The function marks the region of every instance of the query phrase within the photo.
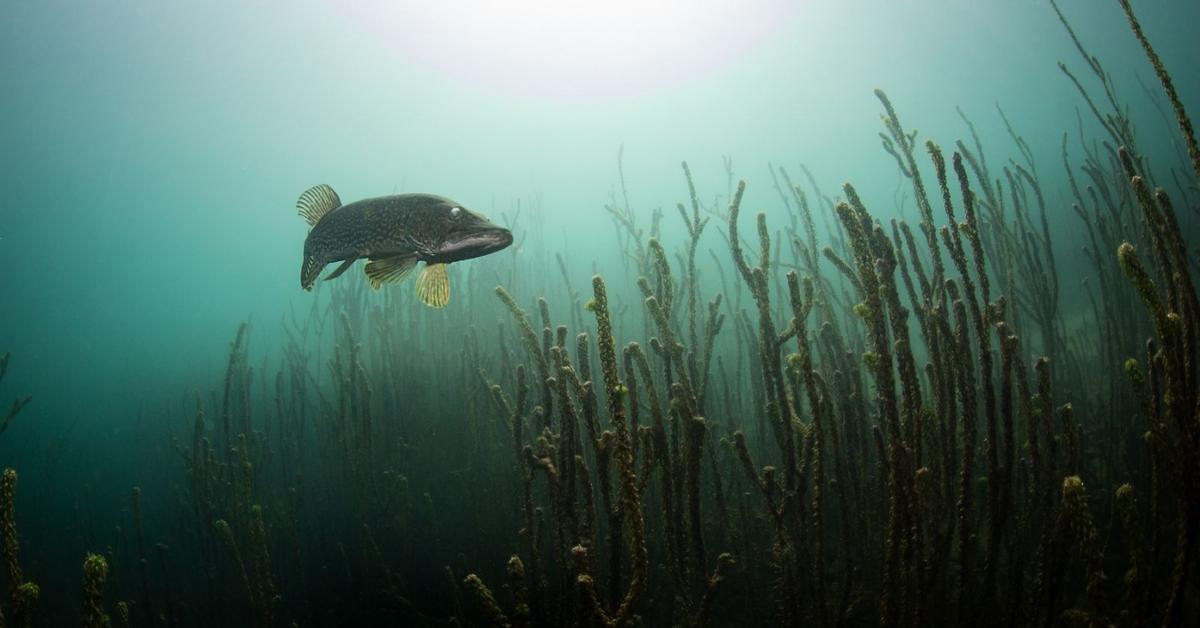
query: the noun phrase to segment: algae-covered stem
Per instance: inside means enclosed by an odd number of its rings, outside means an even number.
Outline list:
[[[771,313],[766,276],[770,259],[769,239],[765,226],[765,215],[759,214],[760,251],[759,266],[751,267],[745,260],[738,234],[738,218],[745,187],[745,181],[739,181],[734,197],[729,206],[729,239],[731,251],[735,264],[751,292],[759,313],[759,329],[758,350],[766,395],[766,410],[785,464],[785,486],[791,491],[797,488],[799,477],[793,431],[791,424],[793,412],[786,390],[778,355],[777,335]]]
[[[1173,81],[1163,65],[1159,57],[1142,30],[1141,26],[1134,13],[1129,0],[1119,0],[1130,24],[1132,31],[1144,49],[1150,62],[1171,102],[1177,118],[1180,129],[1188,148],[1188,152],[1194,172],[1200,178],[1200,147],[1198,147],[1192,123],[1176,91]]]
[[[0,435],[9,427],[11,422],[24,407],[31,401],[32,397],[28,396],[16,398],[8,413],[0,422]],[[0,359],[0,381],[2,381],[6,375],[10,357],[10,354],[6,352]]]
[[[15,518],[15,500],[18,475],[14,469],[6,468],[0,475],[0,538],[0,545],[6,565],[10,603],[14,625],[27,627],[32,621],[32,607],[39,597],[40,591],[36,584],[25,581],[19,556],[20,544]]]
[[[823,489],[825,481],[823,459],[823,415],[826,404],[819,393],[811,356],[806,320],[813,307],[812,283],[806,279],[806,299],[801,299],[798,276],[793,270],[786,275],[792,316],[791,326],[795,331],[799,360],[795,370],[799,378],[803,379],[812,414],[811,429],[813,444],[813,494],[812,498],[813,568],[815,574],[824,574]],[[818,576],[815,580],[817,591],[817,605],[818,617],[822,625],[825,621],[826,597],[825,578]]]
[[[610,617],[600,616],[607,625],[616,626],[630,618],[633,607],[645,586],[648,559],[645,536],[645,524],[641,506],[638,482],[634,469],[631,438],[624,414],[624,403],[626,389],[620,378],[604,280],[598,275],[593,278],[595,306],[593,310],[597,321],[597,338],[610,418],[617,436],[617,457],[618,469],[621,476],[621,495],[625,513],[625,520],[629,523],[633,558],[633,566],[629,587],[620,605]]]

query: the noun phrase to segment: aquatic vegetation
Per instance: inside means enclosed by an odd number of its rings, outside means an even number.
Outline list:
[[[480,266],[439,267],[438,287],[465,274],[450,309],[413,307],[448,296],[366,288],[367,282],[315,283],[309,309],[283,317],[277,346],[260,347],[248,322],[236,328],[216,391],[187,395],[186,412],[171,425],[180,485],[166,498],[131,488],[113,544],[87,539],[80,612],[84,626],[287,625],[595,626],[1008,625],[1181,625],[1196,614],[1200,534],[1200,306],[1193,277],[1195,215],[1200,167],[1190,122],[1127,1],[1122,4],[1176,111],[1197,176],[1172,195],[1159,185],[1109,75],[1058,13],[1091,74],[1082,78],[1060,65],[1103,130],[1102,142],[1063,134],[1061,191],[1003,110],[1004,146],[985,145],[965,112],[959,112],[972,143],[938,144],[900,122],[904,104],[875,89],[881,112],[881,160],[894,163],[917,210],[911,222],[848,183],[827,197],[806,168],[807,185],[796,185],[784,168],[769,167],[779,203],[753,214],[745,191],[762,184],[729,176],[714,196],[683,162],[677,217],[631,206],[618,153],[619,190],[606,206],[623,264],[604,267],[554,252],[555,277],[546,243],[513,212],[503,229],[531,242],[495,259],[494,278]],[[38,587],[24,580],[13,506],[16,472],[0,477],[0,517],[9,596],[7,622],[31,626]],[[1052,191],[1070,200],[1085,237],[1090,279],[1081,313],[1064,300],[1063,235],[1051,229]],[[313,225],[340,200],[317,187],[300,208]],[[375,284],[401,278],[415,262],[367,270]]]
[[[15,470],[6,467],[0,475],[0,538],[3,544],[3,556],[5,561],[8,586],[9,608],[12,626],[25,627],[33,625],[33,611],[40,594],[40,588],[35,583],[25,580],[20,557],[20,543],[16,524],[15,509],[17,474]],[[0,611],[0,621],[4,616]]]
[[[104,612],[104,588],[108,575],[108,564],[102,556],[95,554],[88,554],[83,563],[83,578],[82,583],[83,597],[81,625],[87,628],[103,628],[111,625],[110,617]]]
[[[33,398],[29,396],[24,396],[16,399],[2,420],[0,420],[0,434],[3,434],[8,428],[13,420],[25,407]],[[1,383],[7,373],[10,355],[8,352],[0,359],[0,381]]]

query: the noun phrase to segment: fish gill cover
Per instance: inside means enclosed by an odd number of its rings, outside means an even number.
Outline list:
[[[484,626],[1191,625],[1200,614],[1200,302],[1197,298],[1200,161],[1194,130],[1198,6],[1185,2],[833,3],[526,3],[311,3],[13,4],[0,24],[2,176],[0,346],[0,626]],[[339,279],[296,286],[295,265],[309,227],[364,198],[350,224],[375,249],[339,241],[311,263],[342,262]],[[382,199],[418,199],[445,218],[467,215],[488,230],[416,245]],[[422,260],[430,277],[397,285]]]

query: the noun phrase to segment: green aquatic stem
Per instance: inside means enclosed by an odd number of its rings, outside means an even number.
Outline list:
[[[606,288],[603,280],[598,274],[592,281],[596,304],[595,311],[599,357],[607,393],[609,417],[617,438],[616,456],[620,477],[622,505],[625,511],[625,519],[630,531],[630,545],[633,557],[633,563],[629,586],[620,604],[610,616],[599,615],[608,626],[621,625],[630,618],[634,606],[646,585],[648,557],[647,553],[644,522],[638,483],[634,467],[631,437],[625,418],[624,407],[618,391],[622,384],[620,379]]]
[[[813,307],[813,291],[811,281],[805,281],[806,293],[802,300],[798,275],[790,271],[787,275],[788,291],[792,314],[791,325],[795,330],[798,352],[793,369],[803,381],[812,414],[810,432],[812,436],[812,476],[813,480],[812,497],[811,527],[813,542],[813,572],[819,574],[825,573],[824,552],[824,498],[825,472],[824,462],[825,402],[819,391],[817,376],[814,370],[807,328],[807,319]],[[818,617],[823,624],[827,605],[827,589],[824,578],[818,576],[815,580],[817,597]]]
[[[8,574],[10,606],[13,616],[13,625],[23,628],[31,627],[33,620],[33,608],[40,595],[40,589],[36,583],[25,581],[19,556],[20,546],[15,517],[15,504],[16,488],[18,476],[14,469],[6,468],[0,475],[0,539]]]
[[[16,488],[18,476],[14,469],[6,468],[0,475],[0,536],[2,536],[4,557],[7,569],[10,602],[15,606],[18,599],[18,588],[24,581],[23,574],[19,558],[20,548],[20,543],[15,520],[15,502]]]
[[[902,165],[906,175],[912,182],[915,197],[921,217],[921,228],[925,235],[933,268],[932,285],[939,285],[944,275],[940,251],[935,231],[932,210],[914,154],[915,130],[910,133],[905,132],[890,100],[882,89],[875,89],[874,94],[883,106],[886,114],[883,118],[884,125],[894,142],[900,147],[899,151],[903,159]],[[854,205],[856,197],[851,197],[851,205]]]
[[[1144,33],[1131,5],[1130,0],[1118,0],[1129,22],[1132,31],[1144,50],[1174,110],[1180,130],[1188,149],[1189,156],[1193,170],[1200,179],[1200,147],[1197,143],[1192,123],[1175,88],[1174,83],[1157,53]]]
[[[491,625],[496,628],[508,628],[512,625],[509,619],[501,609],[493,593],[476,574],[470,574],[464,579],[463,584],[483,609]]]
[[[784,482],[789,491],[795,491],[799,483],[799,466],[797,461],[793,423],[794,413],[778,357],[779,341],[772,315],[767,281],[770,261],[770,239],[766,224],[765,214],[760,213],[757,221],[760,249],[758,266],[751,267],[747,262],[740,245],[738,222],[741,202],[745,188],[745,181],[739,181],[736,193],[729,207],[728,225],[730,246],[735,265],[749,288],[759,314],[758,354],[764,386],[766,412],[784,463]]]
[[[1078,475],[1070,475],[1062,481],[1062,509],[1069,530],[1084,562],[1087,584],[1087,592],[1096,608],[1103,606],[1102,593],[1100,589],[1104,575],[1102,571],[1102,556],[1099,535],[1094,523],[1087,501],[1086,490],[1082,481]]]
[[[15,399],[8,412],[0,422],[0,434],[3,434],[8,428],[13,420],[32,400],[32,396],[26,396]],[[7,373],[10,358],[10,354],[6,352],[0,359],[0,382],[2,382]]]
[[[525,343],[529,353],[534,359],[542,390],[542,407],[545,424],[543,426],[548,428],[552,406],[552,394],[549,386],[545,383],[550,376],[549,366],[546,354],[539,346],[539,341],[526,313],[516,302],[510,293],[503,286],[497,286],[494,291],[501,301],[510,312],[517,323],[521,336]]]
[[[82,594],[83,595],[81,621],[82,628],[108,628],[110,624],[110,618],[104,611],[104,591],[109,569],[108,563],[101,555],[88,553],[83,563]]]

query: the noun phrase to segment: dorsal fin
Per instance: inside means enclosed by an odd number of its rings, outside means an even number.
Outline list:
[[[327,213],[341,206],[340,198],[332,188],[325,184],[320,184],[309,189],[300,196],[297,205],[298,214],[313,228]]]

